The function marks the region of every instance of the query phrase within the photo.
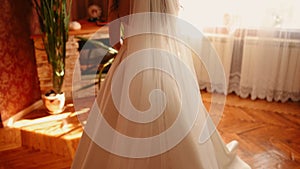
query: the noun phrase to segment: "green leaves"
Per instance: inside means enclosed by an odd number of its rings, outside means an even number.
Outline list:
[[[37,14],[38,14],[42,35],[43,40],[45,48],[48,58],[48,62],[52,65],[53,73],[53,87],[56,93],[61,93],[61,90],[63,82],[65,71],[66,46],[66,43],[68,40],[69,25],[72,0],[33,0]]]

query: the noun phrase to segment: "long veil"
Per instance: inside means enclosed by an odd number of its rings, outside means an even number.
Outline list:
[[[92,107],[79,145],[71,168],[132,169],[164,169],[168,168],[177,169],[206,169],[210,168],[214,169],[223,168],[237,169],[250,168],[235,155],[236,141],[226,146],[216,130],[213,122],[217,123],[223,110],[224,97],[218,97],[218,104],[212,104],[209,115],[202,102],[194,68],[193,59],[201,56],[205,64],[205,55],[214,56],[214,51],[197,30],[177,17],[180,7],[179,0],[120,0],[112,13],[115,18],[110,23],[110,39],[111,45],[118,43],[120,36],[124,39],[123,43],[111,67]],[[211,74],[211,79],[218,88],[225,89],[222,68],[212,68],[207,65],[207,69]]]

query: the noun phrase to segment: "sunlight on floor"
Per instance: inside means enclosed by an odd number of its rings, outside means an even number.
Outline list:
[[[67,104],[64,112],[59,114],[53,115],[48,114],[44,116],[36,118],[31,119],[29,118],[24,118],[10,125],[9,127],[22,129],[22,130],[36,133],[55,137],[64,137],[65,139],[69,139],[80,138],[80,137],[82,133],[82,127],[81,122],[85,122],[81,120],[83,119],[78,120],[78,117],[82,115],[87,115],[90,109],[88,108],[83,108],[77,111],[72,111],[74,105],[72,104]],[[47,111],[44,109],[40,109],[40,111]],[[35,113],[37,112],[32,112]]]

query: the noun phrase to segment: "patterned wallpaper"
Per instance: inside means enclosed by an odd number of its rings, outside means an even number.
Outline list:
[[[39,99],[40,99],[40,93],[35,61],[33,43],[31,39],[30,40],[31,28],[30,20],[32,13],[32,8],[29,0],[1,0],[0,11],[1,11],[0,24],[0,111],[3,121],[7,119],[14,114],[30,105]]]

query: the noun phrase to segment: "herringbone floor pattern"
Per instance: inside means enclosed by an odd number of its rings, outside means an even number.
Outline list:
[[[300,102],[288,102],[284,103],[276,102],[268,102],[264,100],[258,100],[242,99],[235,95],[231,94],[227,96],[227,98],[223,116],[218,126],[218,129],[223,138],[226,143],[234,139],[239,141],[238,155],[255,169],[300,169]],[[8,150],[0,152],[0,169],[11,169],[16,168],[20,169],[39,168],[47,168],[52,169],[69,168],[71,164],[71,159],[60,155],[56,155],[48,152],[36,150],[36,149],[28,147],[21,147],[12,150]],[[210,105],[211,94],[202,91],[202,99],[207,109]],[[38,116],[36,113],[40,112],[42,115],[46,115],[42,108],[38,111],[36,111],[34,116]]]
[[[238,140],[240,144],[238,152],[241,158],[251,165],[253,169],[300,169],[300,102],[289,102],[285,103],[273,102],[268,102],[264,100],[256,100],[242,99],[234,95],[230,95],[227,97],[226,108],[225,106],[223,117],[220,122],[218,129],[226,143],[233,139]],[[203,95],[205,105],[208,105],[206,100],[210,97],[206,92]]]

